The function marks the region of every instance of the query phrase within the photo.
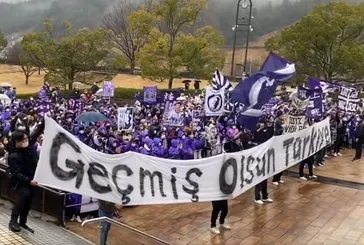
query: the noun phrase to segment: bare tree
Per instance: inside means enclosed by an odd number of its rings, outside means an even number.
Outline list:
[[[24,75],[25,79],[25,84],[28,85],[29,83],[29,79],[38,69],[34,63],[33,63],[31,58],[30,58],[29,54],[27,54],[23,51],[21,43],[16,43],[10,50],[9,52],[7,61],[11,64],[20,65]]]
[[[147,31],[145,29],[142,31],[138,28],[133,28],[129,20],[129,16],[139,10],[142,6],[149,10],[151,6],[149,2],[145,4],[141,5],[139,1],[131,0],[120,0],[111,11],[105,15],[103,19],[103,23],[104,27],[110,30],[109,35],[109,40],[111,40],[114,48],[118,50],[124,54],[128,60],[132,74],[134,72],[136,64],[136,58],[137,54],[147,41],[148,35]]]

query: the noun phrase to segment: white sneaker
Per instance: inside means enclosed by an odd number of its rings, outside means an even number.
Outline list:
[[[324,156],[324,158],[328,158],[329,157],[326,153]]]
[[[264,204],[262,200],[255,200],[255,203],[259,205],[263,205]]]
[[[273,200],[269,198],[265,199],[262,199],[263,202],[269,203],[273,203]]]
[[[230,225],[224,224],[222,225],[220,225],[220,229],[225,230],[231,230],[232,229]]]
[[[210,232],[213,234],[219,235],[220,234],[221,234],[220,230],[215,227],[211,227],[213,228],[210,228]]]
[[[305,177],[299,177],[300,180],[307,181],[307,178]]]
[[[313,175],[308,177],[310,178],[308,179],[317,179],[317,176]]]
[[[342,155],[340,152],[336,154],[339,156],[343,156]]]
[[[279,182],[272,182],[273,185],[279,186]]]
[[[313,169],[316,169],[316,167],[317,166],[313,165]]]
[[[280,184],[284,184],[286,182],[284,180],[280,180],[279,182]]]
[[[72,222],[76,220],[76,216],[74,214],[70,220]]]
[[[78,217],[77,215],[76,220],[78,223],[82,223],[82,220],[79,215]]]
[[[334,153],[333,156],[336,157],[339,155],[336,153]]]

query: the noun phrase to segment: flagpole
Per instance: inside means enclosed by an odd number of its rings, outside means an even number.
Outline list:
[[[251,27],[252,11],[252,0],[249,0],[249,12],[248,27],[248,31],[247,35],[245,51],[244,65],[244,69],[245,75],[247,71],[246,72],[247,64],[247,60],[249,44],[250,33],[252,29]]]
[[[240,4],[242,0],[238,0],[237,7],[236,18],[235,22],[235,26],[233,28],[234,33],[233,48],[232,56],[231,67],[231,77],[235,77],[234,72],[235,61],[236,43],[238,29],[239,23],[238,23]]]

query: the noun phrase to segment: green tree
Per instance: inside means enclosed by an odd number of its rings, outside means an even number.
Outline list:
[[[46,73],[48,72],[47,67],[49,67],[51,62],[56,56],[56,44],[53,32],[54,33],[53,22],[48,19],[42,23],[43,29],[41,32],[30,33],[24,36],[21,42],[21,49],[38,68],[39,74],[42,68]]]
[[[319,5],[310,13],[294,25],[284,30],[280,35],[270,38],[266,43],[266,48],[279,53],[295,63],[300,76],[315,76],[330,80],[340,79],[350,81],[355,81],[364,75],[364,46],[362,40],[362,36],[364,28],[364,4],[354,5],[350,5],[343,2],[336,2],[323,5]]]
[[[3,34],[0,30],[0,53],[7,45],[7,39],[4,34],[4,32]]]
[[[148,39],[149,34],[154,24],[155,17],[150,12],[150,5],[143,5],[141,6],[133,0],[120,0],[115,6],[112,11],[105,15],[103,21],[104,26],[109,30],[108,35],[109,38],[112,42],[113,47],[124,55],[127,59],[132,73],[134,72],[136,64],[136,57],[142,47],[144,46]]]
[[[86,28],[74,32],[69,30],[58,42],[56,48],[56,54],[57,56],[48,68],[51,78],[55,79],[56,84],[61,79],[64,88],[72,89],[72,85],[78,75],[79,77],[83,72],[88,72],[95,68],[98,64],[107,54],[107,46],[105,40],[105,31],[102,29],[97,29],[93,31]]]
[[[224,40],[223,36],[219,33],[211,26],[205,26],[205,27],[198,29],[195,33],[182,35],[179,39],[179,44],[182,48],[182,63],[191,77],[206,78],[211,78],[211,72],[218,68],[224,67],[225,55],[221,48],[224,44]]]
[[[143,77],[149,77],[154,80],[159,81],[163,81],[168,80],[168,87],[172,88],[174,78],[178,78],[185,69],[193,67],[194,73],[198,70],[202,71],[201,67],[206,64],[200,63],[201,68],[197,69],[196,62],[193,66],[191,61],[187,65],[185,51],[190,47],[194,48],[198,47],[203,50],[196,40],[192,40],[195,35],[184,33],[189,27],[193,27],[201,13],[207,6],[206,0],[163,0],[154,4],[153,8],[153,12],[157,20],[158,28],[153,29],[150,34],[150,40],[142,49],[139,56],[139,61]],[[195,57],[201,56],[203,52],[201,52]],[[189,44],[183,42],[188,40]]]
[[[68,89],[72,89],[72,85],[78,77],[85,77],[85,73],[90,71],[95,68],[102,59],[107,56],[107,50],[108,46],[106,40],[106,31],[100,28],[93,30],[85,28],[75,31],[69,23],[64,23],[64,32],[58,39],[54,38],[52,24],[50,21],[45,23],[45,31],[40,33],[30,34],[24,38],[24,50],[35,63],[44,69],[46,73],[45,79],[49,82]],[[79,82],[87,83],[87,81],[81,79]]]

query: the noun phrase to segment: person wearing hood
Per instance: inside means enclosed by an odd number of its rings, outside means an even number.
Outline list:
[[[182,145],[181,153],[182,155],[182,159],[187,160],[192,160],[194,157],[193,148],[192,150],[193,138],[193,134],[190,132],[188,136],[189,137],[185,139]]]
[[[181,159],[180,152],[180,148],[179,141],[175,139],[173,139],[171,143],[171,145],[168,151],[169,159]]]
[[[151,156],[152,154],[153,156],[153,150],[152,152],[153,146],[153,140],[152,140],[148,138],[146,139],[145,139],[143,147],[140,152],[142,154]]]
[[[20,131],[16,131],[12,133],[11,139],[6,150],[9,152],[8,161],[11,177],[11,182],[13,190],[16,192],[16,200],[12,210],[11,217],[9,224],[9,229],[14,232],[19,232],[23,228],[33,233],[35,231],[27,226],[27,218],[31,205],[34,188],[38,185],[36,181],[33,180],[38,162],[38,153],[33,148],[34,145],[44,129],[44,122],[42,122],[32,135],[28,136],[27,132]]]
[[[159,157],[162,158],[166,157],[166,151],[162,144],[162,140],[159,138],[154,138],[153,141],[153,156]]]

